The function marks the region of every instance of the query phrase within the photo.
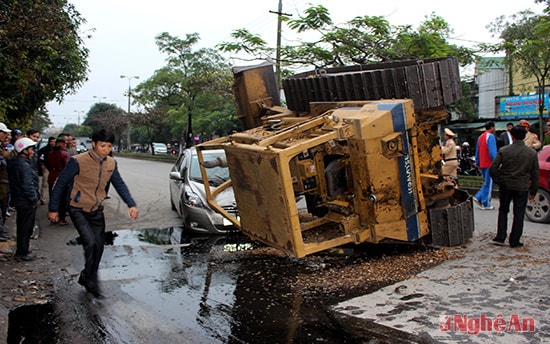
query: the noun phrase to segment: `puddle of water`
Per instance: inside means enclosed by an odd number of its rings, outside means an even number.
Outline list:
[[[9,312],[8,326],[7,344],[18,343],[56,343],[56,335],[57,325],[55,321],[53,306],[49,303],[46,304],[21,306]]]
[[[202,236],[190,235],[177,226],[163,229],[120,230],[115,233],[112,245],[106,246],[100,269],[100,279],[108,292],[117,297],[105,304],[101,312],[96,314],[114,336],[124,333],[139,336],[135,327],[136,323],[145,319],[152,328],[162,327],[159,333],[186,333],[209,343],[310,343],[315,342],[338,343],[354,343],[358,340],[329,312],[333,301],[320,290],[318,294],[312,292],[311,287],[303,284],[306,275],[325,268],[322,257],[300,260],[284,256],[270,250],[249,250],[261,246],[239,232],[221,236]],[[373,246],[368,248],[368,256],[374,258],[386,255],[393,248]],[[115,309],[108,309],[122,303],[126,306]],[[343,258],[338,264],[346,264],[347,258]],[[122,320],[112,324],[113,317]],[[361,335],[361,340],[368,339],[366,335]],[[172,339],[165,338],[168,344]],[[374,334],[373,341],[379,336]]]
[[[106,247],[100,270],[100,279],[108,291],[119,289],[124,293],[112,293],[113,298],[101,304],[100,311],[91,309],[90,317],[100,322],[109,334],[125,342],[120,336],[139,337],[134,318],[139,313],[142,319],[153,319],[152,326],[158,324],[169,329],[167,333],[186,333],[209,343],[302,343],[323,342],[336,344],[358,342],[326,312],[330,301],[322,297],[302,297],[303,293],[295,286],[302,274],[314,271],[316,267],[303,261],[311,271],[303,272],[293,259],[279,255],[245,251],[261,246],[238,232],[223,236],[192,236],[177,227],[162,229],[122,230],[112,234],[112,244]],[[10,332],[15,339],[34,335],[35,327],[26,330],[21,326],[47,321],[44,326],[53,332],[56,324],[51,322],[52,316],[42,312],[38,321],[29,321],[31,311],[19,310],[10,315]],[[167,338],[159,338],[159,343],[174,341]],[[128,302],[128,308],[119,306]],[[49,343],[47,337],[41,342]],[[380,254],[387,252],[380,248]]]
[[[347,343],[342,333],[332,325],[325,313],[322,301],[304,302],[299,291],[292,290],[286,281],[298,272],[282,270],[277,263],[285,258],[278,257],[261,258],[245,254],[238,255],[234,253],[260,246],[239,233],[222,236],[195,236],[187,234],[178,227],[162,229],[127,230],[118,231],[112,246],[107,249],[113,256],[108,265],[100,267],[101,279],[106,282],[116,280],[118,286],[133,299],[145,305],[146,309],[182,331],[190,330],[196,333],[202,333],[204,337],[228,343],[268,342],[273,343],[305,343],[316,342]]]

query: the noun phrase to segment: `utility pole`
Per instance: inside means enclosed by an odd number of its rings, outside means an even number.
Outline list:
[[[277,32],[277,36],[276,57],[276,68],[275,73],[279,90],[282,86],[281,81],[281,69],[280,54],[281,42],[282,20],[282,16],[291,16],[291,14],[283,13],[282,10],[282,0],[279,0],[278,7],[278,12],[270,11],[270,13],[278,14]]]
[[[139,79],[139,76],[132,76],[120,75],[120,78],[124,78],[128,79],[128,107],[127,114],[128,118],[127,135],[127,150],[131,149],[130,144],[131,146],[130,137],[130,133],[131,125],[130,121],[131,101],[131,79]],[[120,150],[120,145],[119,148]]]

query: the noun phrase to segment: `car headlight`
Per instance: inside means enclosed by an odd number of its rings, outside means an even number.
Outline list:
[[[204,207],[203,203],[199,196],[196,194],[192,192],[185,192],[185,200],[184,200],[187,205],[195,207]]]

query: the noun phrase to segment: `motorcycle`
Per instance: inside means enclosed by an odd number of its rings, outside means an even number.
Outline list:
[[[475,163],[475,157],[471,156],[463,156],[458,158],[459,162],[457,172],[459,175],[476,176],[482,176],[481,172],[479,168]]]

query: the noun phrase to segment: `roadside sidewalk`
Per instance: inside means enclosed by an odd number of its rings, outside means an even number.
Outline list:
[[[22,307],[31,306],[47,306],[43,309],[25,314],[37,314],[47,308],[52,302],[54,295],[54,285],[55,273],[59,271],[46,256],[46,252],[42,248],[41,238],[31,239],[30,246],[37,259],[31,261],[17,261],[13,257],[16,247],[16,212],[14,211],[5,223],[5,228],[10,236],[9,240],[5,242],[0,242],[0,343],[7,343],[8,330],[10,313]],[[40,235],[48,235],[49,228],[44,228],[38,214],[46,214],[45,205],[41,205],[38,211],[36,221],[40,228]],[[26,322],[36,321],[36,319],[27,319]]]
[[[466,343],[545,343],[550,337],[550,291],[547,284],[550,279],[549,253],[550,241],[550,226],[546,224],[536,224],[526,220],[522,240],[526,245],[520,249],[492,244],[498,211],[498,200],[493,199],[494,211],[483,211],[476,207],[474,238],[463,247],[448,249],[451,259],[438,266],[425,271],[408,280],[384,288],[373,293],[343,302],[333,307],[333,311],[359,318],[369,322],[363,326],[368,328],[369,324],[385,326],[415,336],[421,342]]]

